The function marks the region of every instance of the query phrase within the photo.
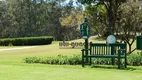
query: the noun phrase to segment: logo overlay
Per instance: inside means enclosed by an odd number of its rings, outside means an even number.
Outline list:
[[[83,42],[73,42],[61,41],[63,42],[59,42],[59,48],[62,49],[80,49],[84,48],[85,43]]]

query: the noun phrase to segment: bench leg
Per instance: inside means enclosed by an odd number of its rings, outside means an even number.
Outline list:
[[[86,66],[84,64],[84,55],[82,55],[82,67]]]
[[[86,66],[84,64],[84,59],[82,59],[82,67]]]
[[[127,57],[125,57],[125,65],[124,65],[126,69],[127,67]]]
[[[90,66],[92,64],[92,60],[90,56]]]
[[[114,63],[115,59],[113,58],[111,58],[111,64],[114,65]]]
[[[121,63],[120,59],[122,58],[120,56],[121,52],[119,49],[118,54],[118,69],[120,69]]]
[[[118,58],[118,69],[120,69],[121,61],[120,63],[120,58]]]

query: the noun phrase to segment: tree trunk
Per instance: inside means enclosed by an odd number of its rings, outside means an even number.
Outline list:
[[[131,52],[131,44],[129,44],[129,55]]]

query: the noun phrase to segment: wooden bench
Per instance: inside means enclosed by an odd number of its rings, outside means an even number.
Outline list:
[[[121,63],[120,59],[123,58],[125,63],[124,64],[125,69],[127,67],[127,63],[126,48],[126,43],[118,43],[112,44],[98,43],[92,43],[91,41],[90,46],[90,48],[88,50],[82,49],[82,67],[84,67],[87,62],[88,64],[88,60],[89,60],[89,64],[93,63],[92,62],[92,58],[111,58],[112,59],[112,63],[114,66],[114,59],[117,58],[118,60],[118,67],[120,70]],[[89,54],[86,53],[87,51],[88,53]]]

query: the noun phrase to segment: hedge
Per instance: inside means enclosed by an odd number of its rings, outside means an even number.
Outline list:
[[[73,56],[67,56],[59,55],[55,56],[41,57],[27,57],[22,60],[26,63],[36,63],[49,64],[53,64],[64,65],[68,64],[69,65],[74,65],[81,64],[81,55],[74,54]]]
[[[55,56],[41,57],[27,57],[22,60],[26,63],[36,63],[47,64],[51,64],[66,65],[64,64],[73,65],[81,65],[81,61],[82,63],[81,58],[81,54],[75,54],[72,56],[67,56],[59,55]],[[128,59],[128,61],[127,65],[134,66],[142,66],[142,54],[139,54],[136,53],[129,55],[127,59]],[[107,65],[111,65],[111,59],[105,58],[96,58],[92,59],[92,64],[96,64]],[[118,62],[117,58],[116,60],[115,58],[115,64],[119,63]],[[124,65],[124,62],[123,59],[121,64]]]
[[[51,44],[53,40],[53,37],[51,36],[42,36],[38,37],[27,37],[13,38],[8,38],[0,39],[0,46],[11,46],[9,45],[16,46],[20,46],[33,45],[42,45]]]

